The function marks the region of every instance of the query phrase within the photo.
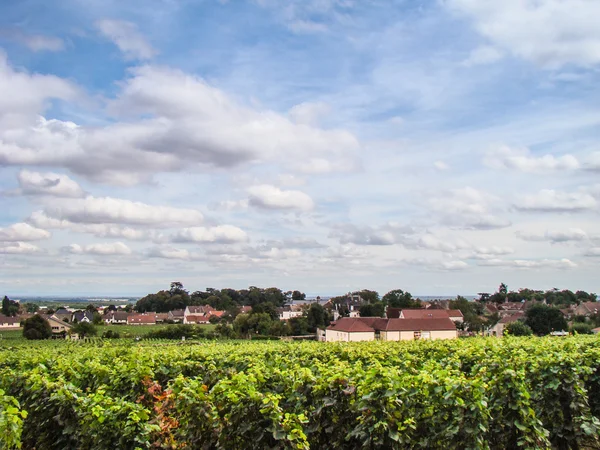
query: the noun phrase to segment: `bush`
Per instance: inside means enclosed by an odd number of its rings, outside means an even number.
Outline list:
[[[524,323],[520,321],[516,321],[511,323],[510,323],[505,327],[504,332],[505,335],[518,336],[531,336],[533,333],[532,329]]]
[[[108,330],[109,331],[106,331],[102,334],[102,338],[111,339],[116,339],[120,338],[120,334],[116,331]]]
[[[570,331],[575,334],[593,334],[592,329],[592,325],[586,323],[576,322],[571,326]]]
[[[24,321],[23,328],[23,335],[26,339],[31,340],[41,340],[50,338],[52,335],[52,329],[48,321],[39,315],[34,315],[34,316]]]
[[[89,336],[94,336],[98,333],[94,325],[88,322],[81,322],[72,327],[72,332],[78,334],[79,338],[83,338]]]
[[[184,325],[170,326],[159,330],[153,331],[145,335],[145,339],[169,339],[180,340],[185,337],[186,339],[202,337],[204,336],[204,330],[199,327],[187,324],[182,324]]]

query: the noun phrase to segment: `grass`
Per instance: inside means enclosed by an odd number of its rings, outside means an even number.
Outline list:
[[[174,324],[162,324],[158,325],[102,325],[96,326],[97,332],[97,336],[101,337],[104,332],[110,330],[118,332],[122,338],[131,338],[139,336],[141,337],[153,331],[155,331],[169,327],[178,326]],[[24,341],[22,329],[16,329],[14,330],[0,330],[0,342],[8,343],[18,341]],[[211,324],[204,324],[195,326],[202,327],[207,332],[215,330],[215,325]]]

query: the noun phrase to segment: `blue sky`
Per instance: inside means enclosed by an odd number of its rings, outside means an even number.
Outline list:
[[[0,4],[0,284],[7,295],[144,295],[179,279],[191,290],[218,287],[276,286],[322,296],[363,288],[385,291],[399,287],[421,295],[449,295],[493,291],[502,280],[511,287],[598,289],[600,182],[600,107],[600,32],[596,23],[600,7],[594,0],[441,0],[437,1],[271,0],[156,0],[146,1],[64,0],[53,2],[8,0]]]

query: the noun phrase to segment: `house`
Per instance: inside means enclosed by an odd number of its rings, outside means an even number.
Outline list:
[[[387,318],[422,319],[441,319],[448,318],[455,322],[463,323],[464,319],[462,312],[459,310],[431,309],[410,309],[388,308],[387,313]]]
[[[168,313],[156,313],[156,322],[159,323],[163,323],[168,320]]]
[[[176,323],[182,323],[184,318],[184,312],[186,312],[182,309],[178,309],[178,310],[169,311],[168,314],[168,320],[173,322]]]
[[[73,313],[67,309],[65,308],[58,308],[52,316],[61,321],[71,322],[72,320]]]
[[[21,319],[22,318],[16,317],[7,316],[0,314],[0,329],[16,329],[20,327],[20,323]]]
[[[250,306],[242,306],[241,305],[239,314],[248,314],[252,311],[252,307]]]
[[[187,306],[184,312],[183,322],[184,324],[193,323],[209,323],[210,318],[214,315],[218,317],[222,316],[226,311],[219,311],[208,305],[203,306]]]
[[[593,329],[592,328],[592,333],[595,334],[599,334],[600,332],[600,327],[598,327]]]
[[[290,306],[285,306],[281,308],[276,309],[279,315],[279,320],[285,321],[295,317],[301,317],[303,314],[302,309],[298,307]]]
[[[575,315],[581,315],[588,317],[600,313],[600,302],[584,302],[580,304],[575,308]]]
[[[59,337],[61,336],[65,337],[67,333],[71,330],[72,326],[70,323],[60,320],[53,315],[51,316],[45,316],[41,315],[46,319],[50,325],[52,330],[53,337]]]
[[[524,309],[524,303],[522,302],[507,302],[499,304],[498,305],[498,309],[501,311],[523,311]]]
[[[145,313],[143,314],[132,314],[127,317],[127,324],[132,325],[156,325],[156,318],[154,313]]]
[[[91,311],[86,310],[84,311],[76,311],[73,315],[73,320],[72,318],[73,323],[86,322],[90,323],[93,322],[94,313]]]
[[[104,315],[104,322],[107,324],[127,324],[130,313],[123,311],[112,311]]]
[[[524,320],[525,316],[525,313],[521,311],[504,316],[494,327],[491,328],[491,332],[492,336],[503,337],[504,330],[507,324],[515,322],[519,320]]]
[[[422,339],[456,339],[458,335],[455,323],[446,316],[441,318],[416,318],[412,319],[402,318],[383,319],[374,317],[356,318],[342,318],[329,326],[325,331],[325,340],[328,342],[345,341],[343,342],[380,340],[385,341],[415,340]]]

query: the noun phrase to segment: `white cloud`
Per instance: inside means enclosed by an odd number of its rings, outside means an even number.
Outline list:
[[[592,171],[600,171],[600,152],[593,152],[584,162],[583,167],[584,169]]]
[[[434,167],[438,170],[442,171],[446,171],[450,169],[449,165],[445,162],[440,160],[434,162]]]
[[[25,195],[38,195],[75,198],[84,197],[85,193],[78,183],[73,180],[66,175],[53,173],[44,173],[22,170],[18,173],[17,178],[20,188],[18,193]]]
[[[497,199],[489,194],[468,186],[466,187],[440,192],[436,195],[430,197],[428,200],[429,207],[440,216],[440,223],[454,227],[469,229],[479,229],[483,230],[501,228],[510,226],[511,222],[495,215],[490,212],[493,206],[499,203]],[[500,206],[494,209],[500,210]]]
[[[502,59],[503,55],[499,50],[493,47],[489,46],[480,46],[472,51],[467,59],[462,64],[468,67],[472,66],[490,64]]]
[[[15,128],[30,124],[36,120],[38,114],[42,113],[48,106],[48,100],[52,99],[73,100],[78,96],[78,89],[70,83],[58,77],[50,75],[30,74],[26,72],[13,70],[8,63],[5,53],[0,48],[0,96],[1,100],[0,105],[0,164],[10,164],[11,157],[18,157],[20,152],[25,149],[15,146],[11,139]]]
[[[130,69],[131,78],[120,84],[121,90],[108,108],[116,116],[127,116],[130,120],[97,127],[81,127],[71,122],[39,118],[36,122],[3,135],[0,128],[0,164],[62,167],[97,182],[119,185],[130,185],[149,180],[155,173],[188,170],[192,168],[233,167],[260,161],[278,163],[294,171],[327,173],[356,170],[360,144],[354,135],[344,130],[325,130],[305,125],[295,124],[282,115],[271,111],[251,109],[232,100],[223,92],[209,85],[203,80],[176,70],[147,66]],[[45,98],[65,97],[72,92],[67,90],[68,84],[58,79],[51,78],[41,84],[33,105],[25,110],[30,114],[39,112]],[[11,82],[7,112],[13,114],[27,104],[27,96],[15,96],[14,92],[26,92],[29,96],[36,84],[26,79],[20,84]],[[2,66],[0,59],[0,95],[3,99]],[[4,106],[0,104],[0,124]]]
[[[544,189],[533,195],[527,195],[515,204],[516,209],[521,211],[540,212],[578,212],[596,209],[598,205],[596,201],[592,195],[582,192],[574,192],[570,193],[557,191],[549,189]]]
[[[289,116],[294,123],[313,126],[318,124],[320,119],[331,112],[331,108],[328,104],[321,102],[306,102],[294,106],[289,112]]]
[[[572,241],[584,241],[588,239],[588,235],[584,230],[577,228],[571,228],[563,231],[555,230],[550,230],[543,233],[516,232],[516,236],[521,239],[528,241],[547,241],[553,243],[560,243]]]
[[[172,241],[175,242],[213,243],[233,243],[246,242],[248,239],[246,232],[239,228],[231,225],[221,225],[214,227],[198,227],[184,228],[172,236]]]
[[[414,230],[410,227],[406,226],[400,226],[393,224],[386,224],[380,227],[364,226],[359,226],[351,224],[336,225],[330,234],[330,237],[339,238],[340,244],[346,244],[382,246],[393,245],[404,241],[407,236],[413,234]]]
[[[42,250],[38,247],[34,245],[28,243],[22,242],[13,242],[9,243],[0,243],[0,254],[30,254],[41,253]]]
[[[103,35],[115,43],[124,55],[126,59],[133,60],[138,59],[143,60],[150,59],[158,53],[147,41],[142,34],[140,34],[136,25],[130,22],[118,20],[104,19],[96,22],[96,26]]]
[[[192,254],[188,250],[184,249],[180,249],[171,247],[156,247],[151,249],[147,253],[149,257],[156,258],[170,259],[181,260],[188,260],[192,258]]]
[[[403,260],[402,263],[409,266],[420,266],[425,268],[429,270],[440,271],[459,271],[464,270],[469,268],[469,264],[464,261],[460,260],[445,260],[426,258],[413,258]]]
[[[509,247],[495,246],[488,247],[475,247],[472,253],[468,256],[470,259],[485,260],[495,259],[499,256],[507,255],[512,254],[515,252],[513,248]]]
[[[111,255],[131,255],[133,252],[128,246],[121,242],[114,243],[100,243],[83,246],[76,244],[72,244],[63,249],[67,252],[73,254],[91,254],[104,256]]]
[[[484,164],[495,169],[506,169],[515,170],[532,173],[538,173],[552,171],[577,170],[580,166],[578,160],[573,156],[568,154],[556,157],[552,155],[533,156],[528,148],[513,148],[506,146],[502,146],[489,152],[484,159]]]
[[[6,37],[24,45],[34,52],[45,51],[57,52],[58,51],[64,50],[65,46],[63,40],[57,37],[26,33],[19,29],[10,29],[6,30],[0,30],[0,36],[6,36]]]
[[[23,241],[33,241],[47,239],[51,237],[51,234],[45,230],[33,227],[26,223],[17,223],[5,228],[0,228],[0,241],[8,242]]]
[[[534,1],[514,0],[449,0],[444,3],[473,20],[476,29],[496,46],[516,56],[533,62],[544,67],[555,68],[570,64],[590,66],[600,63],[600,31],[596,19],[600,14],[600,3],[594,0],[538,0]]]
[[[307,211],[314,209],[314,203],[310,196],[298,190],[281,190],[280,188],[270,185],[256,185],[248,188],[249,198],[249,205],[260,209],[275,210],[294,210]]]
[[[565,258],[561,259],[547,259],[533,260],[515,259],[511,260],[495,259],[485,259],[478,262],[478,265],[482,266],[505,267],[521,269],[551,268],[556,269],[568,269],[577,267],[577,264],[570,260]]]
[[[600,247],[595,247],[588,249],[584,254],[585,256],[592,257],[600,257]]]
[[[66,201],[56,201],[44,209],[44,213],[51,219],[64,220],[76,223],[100,224],[104,223],[138,225],[161,227],[181,225],[195,225],[203,222],[203,214],[196,210],[150,205],[144,203],[108,197],[96,198],[98,197],[89,196],[83,199],[77,199]]]

